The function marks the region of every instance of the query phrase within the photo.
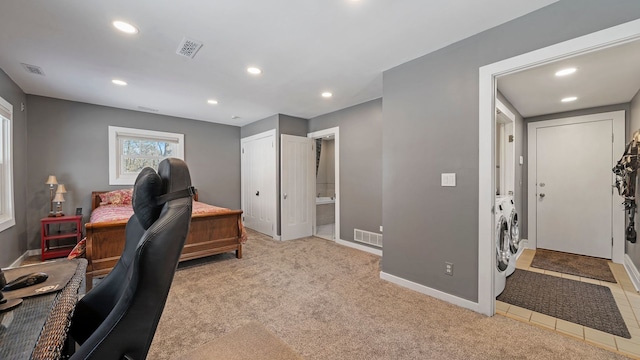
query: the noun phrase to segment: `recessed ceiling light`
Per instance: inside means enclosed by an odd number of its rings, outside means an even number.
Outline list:
[[[556,72],[555,75],[556,76],[560,77],[569,75],[575,73],[577,69],[575,68],[565,68],[567,69],[563,69]]]
[[[564,102],[571,102],[577,100],[577,97],[573,96],[569,97],[567,97],[562,99],[561,101]]]
[[[120,21],[116,21],[112,22],[113,26],[119,30],[128,34],[135,34],[139,31],[137,27],[126,22]]]
[[[251,74],[256,75],[261,74],[262,70],[256,67],[249,67],[248,69],[247,67],[247,72]]]
[[[213,99],[209,99],[208,101],[207,99],[207,103],[213,105],[219,104],[218,103],[218,101]]]
[[[321,95],[322,97],[327,98],[331,98],[333,94],[330,92],[323,92]]]
[[[112,82],[113,84],[121,86],[126,86],[127,84],[128,83],[122,80],[117,79],[113,79]]]
[[[234,115],[230,117],[232,118],[230,119],[235,119],[233,120],[238,119],[241,117]]]

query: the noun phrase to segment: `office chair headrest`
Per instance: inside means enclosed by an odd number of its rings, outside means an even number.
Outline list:
[[[132,202],[134,211],[141,226],[146,230],[157,220],[161,212],[164,203],[177,198],[193,196],[195,189],[191,186],[191,182],[188,168],[185,162],[179,159],[173,158],[167,158],[160,163],[158,169],[158,173],[151,168],[144,168],[137,177],[134,187]]]
[[[146,231],[158,218],[162,209],[162,204],[158,204],[156,200],[158,196],[162,195],[162,180],[153,168],[147,167],[142,170],[136,179],[132,199],[132,206],[140,224]]]

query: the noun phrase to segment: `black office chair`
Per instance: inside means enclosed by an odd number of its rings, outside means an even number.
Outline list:
[[[182,160],[170,158],[161,161],[157,174],[152,168],[144,168],[136,180],[133,195],[134,214],[127,223],[125,248],[118,262],[110,273],[92,290],[78,302],[71,322],[70,335],[80,346],[70,359],[129,359],[140,360],[146,357],[163,310],[179,259],[189,228],[191,218],[193,189],[187,165]]]

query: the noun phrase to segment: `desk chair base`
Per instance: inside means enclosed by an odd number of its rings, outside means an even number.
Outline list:
[[[1,303],[0,304],[0,312],[4,312],[12,309],[22,304],[23,300],[21,299],[13,299],[11,300],[4,300],[7,302]]]

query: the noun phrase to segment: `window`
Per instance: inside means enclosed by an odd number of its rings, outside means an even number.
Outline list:
[[[3,231],[10,227],[15,225],[14,199],[13,194],[13,155],[12,140],[13,136],[12,131],[12,114],[13,106],[0,97],[0,231]]]
[[[168,157],[180,158],[184,160],[184,135],[180,134],[146,130],[119,127],[109,126],[109,185],[133,185],[138,174],[144,167],[151,167],[157,170],[159,162]]]

